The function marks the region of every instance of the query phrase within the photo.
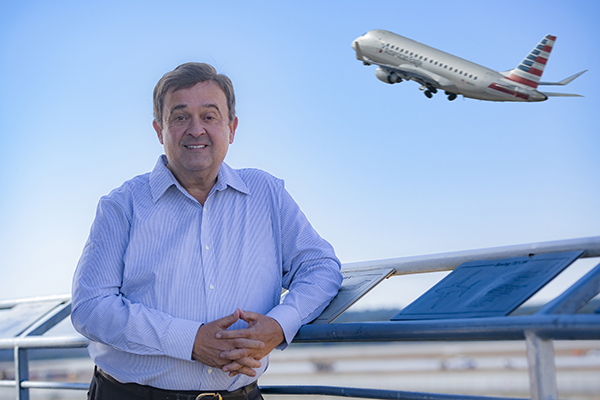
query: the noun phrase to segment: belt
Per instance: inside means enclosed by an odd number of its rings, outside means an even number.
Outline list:
[[[156,388],[149,386],[132,383],[121,383],[99,368],[96,369],[99,375],[111,384],[139,396],[145,397],[152,400],[245,400],[250,398],[251,393],[258,389],[257,381],[234,391],[175,391]]]

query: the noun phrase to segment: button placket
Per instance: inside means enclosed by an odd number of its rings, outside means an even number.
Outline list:
[[[214,256],[212,253],[212,247],[209,238],[211,238],[211,219],[208,211],[209,207],[208,206],[209,198],[205,203],[203,210],[202,233],[201,237],[203,253],[204,265],[205,287],[208,288],[210,293],[214,293],[215,287],[214,285],[216,277],[214,265]]]

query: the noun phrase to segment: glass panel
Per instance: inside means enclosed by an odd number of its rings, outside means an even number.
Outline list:
[[[47,313],[63,302],[59,300],[47,300],[43,301],[37,301],[18,303],[12,305],[5,305],[0,308],[0,338],[11,338],[19,335]]]

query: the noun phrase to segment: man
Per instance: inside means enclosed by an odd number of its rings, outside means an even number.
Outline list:
[[[223,162],[238,125],[233,88],[230,80],[208,64],[187,63],[164,75],[154,89],[154,128],[165,151],[151,172],[135,177],[100,200],[90,234],[74,276],[72,318],[74,327],[89,340],[89,352],[97,367],[88,395],[90,399],[194,399],[207,396],[227,400],[262,399],[256,381],[268,366],[268,355],[273,349],[286,347],[302,325],[316,318],[336,294],[341,284],[340,264],[331,246],[316,233],[285,189],[282,181],[260,170],[250,169],[234,170]],[[290,290],[280,304],[281,288]]]

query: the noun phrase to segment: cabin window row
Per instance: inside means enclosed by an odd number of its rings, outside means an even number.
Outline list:
[[[405,53],[410,56],[414,56],[416,58],[425,62],[429,62],[431,64],[435,66],[439,66],[441,68],[447,69],[451,72],[455,72],[462,76],[463,75],[471,79],[477,80],[477,76],[472,75],[467,72],[460,71],[456,68],[450,67],[446,64],[446,65],[440,62],[430,59],[429,61],[427,57],[423,58],[424,57],[419,55],[404,49],[401,49],[397,46],[390,46],[388,43],[387,46],[394,50],[399,51],[399,53]]]

